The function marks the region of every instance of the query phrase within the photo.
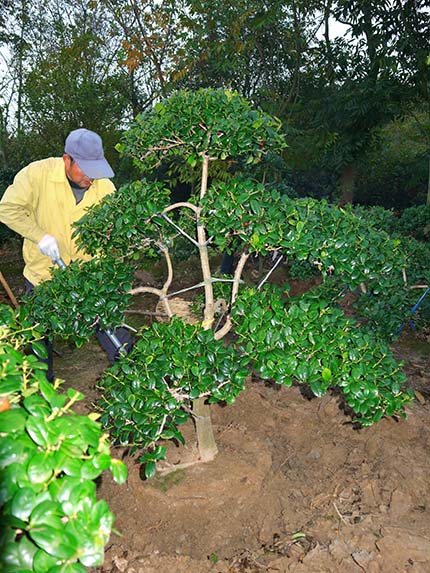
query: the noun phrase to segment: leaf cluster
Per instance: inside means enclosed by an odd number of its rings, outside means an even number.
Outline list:
[[[403,211],[398,219],[395,230],[399,234],[413,238],[419,241],[428,241],[430,234],[430,205],[417,205],[406,209]]]
[[[116,147],[120,152],[133,158],[142,171],[156,167],[164,160],[181,157],[193,168],[201,159],[203,154],[213,159],[225,160],[230,157],[245,157],[248,163],[258,162],[263,155],[284,148],[285,143],[280,132],[280,121],[252,107],[250,103],[236,93],[221,89],[201,89],[196,91],[183,90],[156,104],[153,109],[137,116],[134,124],[125,134],[122,143]]]
[[[103,413],[101,419],[109,429],[111,437],[118,443],[132,446],[133,452],[138,448],[149,448],[149,453],[140,458],[146,465],[146,473],[149,478],[155,470],[154,462],[164,456],[165,448],[156,446],[159,440],[173,439],[184,442],[178,426],[186,422],[190,416],[192,400],[205,396],[211,403],[222,401],[232,403],[244,387],[249,359],[245,356],[239,356],[234,348],[215,340],[212,330],[204,330],[201,325],[190,325],[176,318],[168,323],[155,323],[152,327],[144,328],[139,334],[138,340],[131,353],[106,371],[100,383],[103,395],[100,406]]]
[[[399,241],[391,239],[388,234],[370,226],[366,220],[355,215],[351,209],[343,209],[325,202],[312,199],[292,199],[280,194],[276,190],[266,191],[263,186],[250,181],[234,180],[229,183],[212,184],[202,202],[202,218],[215,245],[221,250],[233,251],[244,244],[250,252],[264,255],[274,250],[280,250],[286,257],[300,261],[307,261],[325,275],[341,276],[349,288],[353,289],[363,282],[389,277],[396,273],[400,276],[405,260]]]
[[[283,290],[272,286],[259,291],[254,288],[243,290],[233,308],[234,329],[237,336],[237,344],[227,345],[214,340],[212,332],[176,319],[169,323],[159,323],[143,330],[133,351],[127,356],[107,370],[100,383],[103,395],[100,405],[103,423],[107,425],[114,440],[135,450],[142,448],[148,450],[139,460],[144,463],[147,477],[154,475],[156,461],[164,458],[165,447],[159,444],[168,438],[184,442],[178,427],[189,419],[192,399],[206,397],[209,402],[225,401],[231,403],[244,388],[246,374],[253,370],[262,378],[289,386],[295,381],[301,384],[308,384],[315,396],[322,396],[331,388],[339,388],[359,425],[368,426],[386,416],[404,416],[404,406],[413,399],[410,390],[404,390],[405,375],[386,344],[378,340],[368,331],[358,328],[354,320],[346,318],[341,310],[312,292],[302,298],[286,298]]]
[[[369,282],[365,293],[361,293],[355,304],[358,314],[372,330],[385,339],[392,339],[397,338],[407,320],[412,319],[415,326],[421,329],[430,324],[430,318],[427,302],[413,311],[416,304],[423,293],[423,288],[430,284],[430,272],[427,265],[430,255],[430,244],[404,236],[399,238],[401,248],[405,255],[405,275],[407,279],[406,285],[402,277],[387,277],[379,281]],[[410,288],[416,285],[421,288]],[[411,318],[411,311],[415,312]]]
[[[95,326],[103,330],[123,324],[123,313],[129,303],[131,296],[128,292],[132,284],[132,274],[131,267],[120,260],[104,259],[93,259],[89,261],[76,261],[70,264],[66,270],[54,269],[52,279],[37,285],[26,299],[25,304],[26,313],[38,324],[43,331],[48,332],[51,336],[58,335],[65,339],[72,339],[78,347],[85,343],[94,333]]]
[[[361,292],[354,305],[360,318],[376,333],[384,339],[392,339],[398,336],[407,320],[412,318],[414,326],[421,329],[430,324],[430,316],[427,304],[422,304],[418,309],[413,310],[424,290],[410,287],[423,286],[430,284],[430,276],[427,263],[430,256],[430,247],[426,238],[430,220],[428,206],[422,205],[403,210],[401,216],[396,216],[394,212],[380,207],[365,208],[356,206],[353,211],[365,219],[375,227],[386,231],[397,241],[404,258],[403,265],[405,276],[397,274],[381,277],[377,280],[366,282],[366,292]],[[410,316],[412,310],[414,317]]]
[[[137,253],[142,253],[145,257],[153,256],[158,252],[157,243],[162,242],[162,230],[168,235],[167,226],[158,215],[169,203],[169,191],[160,184],[143,180],[131,182],[122,186],[113,194],[107,197],[99,204],[93,207],[75,224],[77,228],[74,234],[79,245],[85,248],[86,252],[92,255],[103,253],[103,256],[126,257],[131,257]]]
[[[27,325],[20,322],[20,318],[2,306],[0,310],[0,355],[2,366],[0,373],[0,396],[2,403],[0,414],[0,525],[0,558],[1,570],[7,573],[84,573],[86,568],[102,564],[106,545],[112,528],[114,518],[105,500],[97,500],[95,479],[105,470],[109,469],[118,483],[123,483],[126,476],[126,469],[123,463],[111,457],[106,436],[94,415],[82,416],[74,413],[70,407],[83,396],[71,388],[65,393],[59,393],[60,380],[53,385],[47,382],[44,373],[46,366],[37,361],[35,355],[24,355],[24,345],[39,337]]]
[[[242,292],[233,310],[233,318],[241,352],[249,357],[252,365],[262,379],[272,380],[289,386],[295,381],[308,384],[316,396],[323,396],[329,388],[338,387],[362,426],[368,426],[385,416],[397,415],[404,416],[404,405],[412,399],[410,392],[401,390],[407,378],[386,344],[377,340],[370,332],[358,328],[354,320],[346,318],[342,311],[311,291],[303,296],[285,300],[279,287],[270,286],[258,291],[252,288]]]

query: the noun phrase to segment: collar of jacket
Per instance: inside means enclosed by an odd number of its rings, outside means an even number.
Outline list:
[[[66,183],[67,179],[65,171],[65,167],[64,163],[63,158],[55,158],[57,159],[56,164],[53,169],[49,176],[49,179],[55,182],[59,182]]]

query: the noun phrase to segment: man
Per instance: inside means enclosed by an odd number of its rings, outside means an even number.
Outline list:
[[[114,172],[105,158],[101,138],[95,132],[82,128],[71,132],[66,139],[62,158],[49,158],[31,163],[17,174],[11,186],[7,188],[0,203],[0,221],[23,237],[24,276],[27,292],[31,291],[34,286],[51,278],[50,267],[62,259],[66,265],[75,260],[90,260],[90,256],[79,250],[72,236],[72,224],[83,216],[87,208],[98,203],[107,195],[113,192],[115,188],[110,178],[114,176]],[[111,340],[105,333],[98,331],[97,336],[111,363],[116,359],[117,350]],[[131,346],[131,336],[127,329],[119,329],[115,334],[122,344]],[[52,365],[52,348],[48,343],[48,378],[53,378]]]

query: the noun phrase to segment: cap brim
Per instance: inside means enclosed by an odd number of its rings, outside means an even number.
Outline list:
[[[79,167],[85,175],[91,179],[96,179],[111,178],[115,175],[113,171],[106,159],[90,160],[75,159],[75,160]]]

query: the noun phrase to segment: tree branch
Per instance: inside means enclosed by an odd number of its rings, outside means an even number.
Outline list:
[[[232,289],[230,305],[230,309],[231,309],[237,297],[239,286],[242,281],[240,279],[245,265],[250,255],[249,253],[242,253],[237,265],[236,268],[233,280],[233,285]],[[221,329],[214,333],[214,337],[217,341],[221,339],[232,329],[231,310],[227,317],[226,321]]]

